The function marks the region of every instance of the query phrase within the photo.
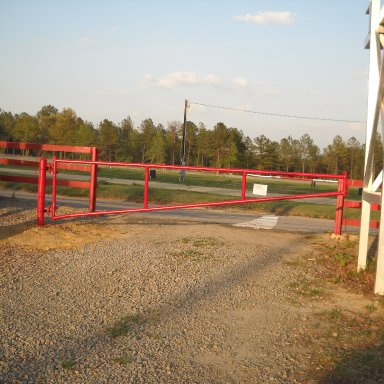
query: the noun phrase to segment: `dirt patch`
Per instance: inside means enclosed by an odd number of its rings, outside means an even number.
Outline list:
[[[375,237],[371,238],[371,256],[366,270],[357,272],[358,238],[353,236],[332,237],[325,235],[321,236],[310,237],[313,244],[310,257],[300,258],[305,274],[303,279],[295,288],[298,302],[304,302],[313,308],[312,323],[309,331],[315,342],[316,347],[312,356],[311,365],[314,373],[311,377],[318,378],[321,383],[384,383],[384,302],[382,297],[373,294],[373,288],[376,262],[374,254]]]
[[[0,244],[12,244],[37,250],[45,251],[53,249],[69,249],[111,238],[119,237],[124,230],[121,225],[113,226],[114,218],[76,219],[52,222],[51,218],[46,218],[46,225],[42,227],[38,227],[36,223],[36,209],[33,203],[3,198],[0,201],[0,217],[4,218],[0,225]],[[73,208],[64,206],[60,208],[60,214],[78,212]],[[106,225],[107,221],[110,225]]]
[[[10,233],[8,236],[8,240],[10,243],[35,249],[44,251],[57,248],[64,249],[79,247],[81,245],[101,241],[104,239],[113,235],[110,230],[103,229],[99,226],[86,223],[68,223],[64,224],[59,224],[48,225],[44,227],[37,227],[27,228],[22,232],[14,234]]]

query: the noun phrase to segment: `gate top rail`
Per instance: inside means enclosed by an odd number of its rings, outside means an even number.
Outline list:
[[[55,162],[60,163],[86,164],[93,165],[125,167],[147,168],[158,169],[184,170],[213,172],[224,173],[233,173],[246,174],[271,175],[292,178],[296,177],[301,179],[306,178],[313,178],[334,179],[338,180],[346,178],[345,174],[331,174],[309,173],[291,172],[275,171],[271,171],[252,169],[226,168],[203,167],[199,166],[188,166],[176,165],[156,164],[138,163],[120,162],[116,162],[81,160],[55,159]]]

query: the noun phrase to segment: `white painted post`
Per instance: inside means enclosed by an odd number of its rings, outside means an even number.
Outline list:
[[[384,204],[384,193],[382,193],[381,196],[380,224],[379,231],[379,235],[377,261],[376,272],[375,285],[374,290],[375,294],[384,295],[384,244],[382,243],[384,240],[384,212],[382,208]]]
[[[366,48],[370,48],[370,65],[366,139],[365,159],[364,168],[364,180],[362,200],[362,210],[360,234],[358,266],[357,267],[358,271],[366,268],[368,248],[369,223],[372,203],[380,203],[382,209],[384,202],[383,186],[380,193],[376,192],[380,184],[383,184],[383,169],[374,181],[375,176],[374,161],[374,145],[377,133],[379,118],[381,114],[382,133],[384,133],[384,106],[383,102],[384,92],[384,69],[382,55],[382,50],[384,41],[381,37],[384,31],[384,9],[380,10],[380,0],[371,0],[369,11],[370,17],[370,32],[366,41]],[[380,295],[384,295],[384,213],[381,208],[380,217],[380,226],[378,236],[378,247],[375,285],[374,292]],[[384,135],[381,136],[384,144]]]
[[[372,0],[369,8],[370,22],[370,30],[367,41],[366,47],[370,48],[369,88],[368,95],[367,127],[366,130],[366,144],[364,170],[364,180],[362,200],[362,206],[358,262],[357,271],[365,269],[367,260],[368,247],[369,225],[371,209],[371,205],[364,196],[364,192],[371,192],[373,180],[373,160],[373,148],[369,145],[375,139],[377,127],[374,120],[375,112],[377,103],[379,79],[380,75],[380,61],[379,59],[381,55],[380,42],[377,31],[380,24],[380,0]]]

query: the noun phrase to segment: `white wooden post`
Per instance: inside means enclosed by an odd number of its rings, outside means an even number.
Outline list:
[[[379,73],[380,69],[378,65],[378,48],[375,39],[375,30],[378,23],[380,8],[380,0],[372,0],[368,10],[370,17],[370,30],[367,37],[366,44],[366,48],[370,48],[369,88],[368,93],[368,107],[367,116],[366,139],[366,145],[368,146],[371,140],[373,128],[372,127],[373,123],[372,119],[374,112],[374,108],[377,95],[377,86],[379,79]],[[371,205],[364,197],[364,192],[370,192],[373,180],[372,173],[367,171],[372,170],[372,164],[367,165],[369,160],[373,163],[373,156],[369,156],[369,148],[366,146],[364,168],[364,180],[362,202],[359,248],[358,265],[358,271],[366,268],[368,245],[369,225],[371,209]]]
[[[381,295],[384,295],[384,243],[383,245],[384,237],[384,225],[380,225],[384,222],[384,212],[381,208],[380,214],[380,223],[379,234],[378,249],[377,260],[376,273],[374,293]],[[382,192],[381,197],[381,207],[383,206],[384,202],[384,195]]]
[[[358,265],[357,267],[358,271],[366,268],[368,249],[369,223],[371,214],[371,203],[384,205],[384,194],[376,192],[383,179],[383,172],[381,171],[375,181],[374,156],[374,146],[377,135],[378,123],[380,116],[384,116],[384,110],[382,105],[384,86],[384,75],[382,55],[382,47],[380,35],[383,31],[384,19],[384,11],[380,9],[380,0],[371,0],[368,12],[370,16],[370,30],[366,42],[366,48],[370,49],[369,87],[368,100],[366,139],[364,170],[364,178],[360,234]],[[378,247],[377,271],[375,285],[375,293],[384,295],[384,215],[381,209],[380,218],[380,225]]]

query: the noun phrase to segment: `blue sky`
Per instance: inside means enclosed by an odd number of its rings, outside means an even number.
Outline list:
[[[368,2],[364,0],[325,0],[319,1],[297,0],[204,0],[185,1],[181,0],[0,0],[0,108],[13,113],[27,112],[34,115],[43,105],[53,105],[60,110],[66,107],[72,107],[79,116],[97,126],[106,117],[117,124],[129,115],[138,127],[143,119],[152,118],[155,124],[183,119],[184,98],[194,102],[262,112],[362,121],[366,120],[369,53],[364,47],[369,18],[365,13]],[[242,130],[252,138],[263,134],[276,141],[291,134],[295,139],[307,132],[322,149],[339,133],[345,140],[354,135],[362,144],[365,140],[365,125],[360,123],[342,123],[274,117],[212,108],[191,104],[187,118],[197,123],[202,122],[210,129],[219,121]]]

